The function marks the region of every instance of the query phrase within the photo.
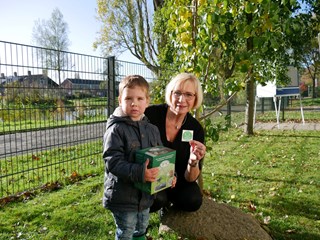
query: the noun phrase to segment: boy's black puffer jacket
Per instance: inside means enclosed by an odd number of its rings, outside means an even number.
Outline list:
[[[104,135],[104,144],[103,157],[105,164],[104,191],[103,200],[103,206],[111,210],[119,211],[140,211],[150,207],[153,202],[153,196],[134,187],[134,182],[144,182],[144,165],[135,163],[135,150],[162,145],[159,132],[157,127],[148,122],[147,117],[143,117],[141,121],[133,121],[128,117],[123,116],[123,112],[118,107],[110,117],[107,122],[106,131]]]

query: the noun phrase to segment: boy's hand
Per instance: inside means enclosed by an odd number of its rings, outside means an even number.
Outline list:
[[[145,173],[144,180],[147,182],[153,182],[157,180],[157,177],[159,172],[159,168],[152,168],[148,169],[147,167],[149,164],[149,159],[147,159],[145,163]]]

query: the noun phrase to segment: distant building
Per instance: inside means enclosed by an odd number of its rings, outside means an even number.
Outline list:
[[[54,89],[58,89],[59,85],[45,74],[40,74],[32,75],[30,71],[28,71],[28,75],[23,75],[19,76],[15,71],[13,76],[5,76],[4,73],[1,73],[0,82],[0,95],[4,96],[5,94],[6,96],[6,91],[7,87],[14,85],[16,89],[15,92],[17,93],[19,88],[21,89],[25,88],[32,89],[37,89],[41,91],[43,89],[53,90]]]
[[[18,76],[16,72],[15,72],[13,76],[8,76],[6,77],[2,72],[1,75],[1,85],[5,85],[16,82],[20,83],[23,87],[28,87],[47,88],[57,88],[59,85],[54,81],[50,78],[44,74],[40,74],[32,75],[30,70],[29,72],[28,70],[28,75],[24,75]]]
[[[78,94],[94,96],[105,96],[106,90],[107,89],[101,89],[101,83],[105,82],[104,81],[98,80],[90,80],[74,78],[66,78],[61,84],[61,88],[65,89],[66,94],[69,96],[73,96]]]
[[[5,76],[5,74],[3,73],[1,73],[0,82],[2,86],[3,86],[10,83],[14,82],[19,81],[20,77],[19,75],[18,77],[16,71],[13,76]]]

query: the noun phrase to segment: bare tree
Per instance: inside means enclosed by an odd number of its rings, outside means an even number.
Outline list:
[[[157,61],[158,50],[157,49],[157,41],[153,35],[152,31],[153,13],[156,8],[161,6],[162,2],[161,0],[154,0],[154,9],[149,3],[149,1],[145,0],[97,0],[97,18],[103,24],[97,40],[94,45],[95,49],[99,47],[104,51],[104,55],[116,55],[128,50],[134,56],[146,65],[149,69],[155,73],[157,73],[159,69]]]
[[[154,9],[155,11],[159,8],[161,8],[164,2],[164,0],[153,0]]]
[[[58,71],[59,79],[59,85],[61,84],[61,80],[60,73],[62,68],[67,65],[66,55],[63,51],[67,51],[70,44],[68,37],[68,25],[63,19],[63,15],[58,8],[55,8],[52,13],[50,19],[46,20],[42,19],[42,20],[39,19],[35,21],[35,24],[33,28],[33,32],[32,36],[35,44],[40,47],[45,48],[45,50],[42,49],[38,52],[43,63],[45,68],[54,70]]]

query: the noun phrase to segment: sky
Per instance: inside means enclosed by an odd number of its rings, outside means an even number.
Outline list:
[[[68,36],[71,43],[69,47],[69,51],[76,53],[86,54],[96,56],[100,56],[99,50],[94,51],[92,46],[97,37],[101,25],[96,18],[96,11],[97,5],[95,0],[0,0],[0,7],[1,11],[0,18],[0,40],[5,41],[29,45],[32,45],[32,32],[36,20],[41,19],[47,20],[51,18],[51,14],[56,6],[63,15],[63,19],[68,25],[69,31]],[[127,52],[117,57],[117,59],[132,62],[139,62],[136,58]]]

